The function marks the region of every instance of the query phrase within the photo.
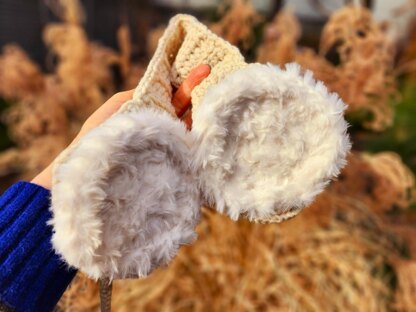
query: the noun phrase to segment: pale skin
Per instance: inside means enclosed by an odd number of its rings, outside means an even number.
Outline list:
[[[191,104],[191,91],[208,76],[211,70],[209,66],[203,64],[194,68],[187,77],[174,94],[172,98],[172,104],[178,117],[185,123],[188,129],[190,129],[192,125]],[[96,127],[113,115],[121,106],[124,103],[132,98],[134,89],[128,91],[120,92],[114,95],[108,100],[87,119],[81,128],[81,129],[71,144],[76,143],[83,136],[92,129]],[[31,182],[47,189],[51,189],[52,183],[52,163],[34,178]]]

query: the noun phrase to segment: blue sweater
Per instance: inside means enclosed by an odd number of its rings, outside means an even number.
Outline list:
[[[14,311],[51,311],[77,272],[65,264],[53,250],[51,243],[52,228],[46,222],[51,218],[50,205],[50,192],[42,187],[28,182],[18,182],[8,189],[0,198],[0,310],[4,309]]]

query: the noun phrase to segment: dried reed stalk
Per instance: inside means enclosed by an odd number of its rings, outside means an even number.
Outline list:
[[[330,187],[338,194],[351,196],[364,203],[374,212],[379,214],[398,209],[407,209],[415,199],[414,194],[415,182],[414,177],[410,170],[405,166],[398,155],[391,152],[385,152],[373,155],[359,154],[350,155],[348,159],[349,164],[344,170],[339,178],[341,183],[335,183]]]
[[[30,179],[50,163],[67,145],[76,134],[85,119],[116,91],[111,66],[118,65],[121,69],[124,87],[133,88],[144,71],[140,65],[132,65],[129,61],[131,50],[129,44],[129,33],[124,26],[119,31],[120,54],[90,41],[81,25],[83,19],[82,9],[78,1],[61,0],[60,2],[51,2],[56,13],[63,18],[63,22],[46,25],[44,32],[44,40],[52,56],[57,60],[57,64],[50,64],[52,72],[48,74],[42,73],[38,66],[19,47],[12,45],[6,46],[0,56],[0,96],[9,101],[12,105],[3,117],[16,147],[0,154],[0,175],[19,173],[18,179]]]
[[[348,114],[368,112],[371,116],[361,121],[364,127],[376,131],[381,131],[392,125],[393,117],[392,97],[397,96],[395,81],[394,63],[395,51],[393,43],[386,34],[386,30],[372,18],[370,11],[360,6],[346,6],[331,15],[323,30],[321,37],[319,54],[308,48],[298,48],[297,43],[300,34],[295,17],[288,12],[279,13],[272,23],[266,26],[266,34],[258,54],[258,61],[281,64],[293,61],[300,63],[304,68],[312,70],[316,78],[323,81],[331,91],[337,92],[348,105]],[[332,64],[326,58],[329,52],[335,52],[339,59],[339,64]]]
[[[276,64],[283,65],[294,60],[296,58],[297,46],[296,46],[301,34],[301,27],[298,21],[290,11],[280,11],[274,18],[272,22],[265,26],[262,44],[259,47],[257,51],[257,61],[263,63],[269,62]]]
[[[238,46],[244,50],[250,49],[255,39],[254,28],[257,25],[262,21],[261,15],[256,11],[250,1],[246,0],[225,0],[219,8],[219,13],[222,17],[219,21],[210,25],[209,27],[212,31],[225,39],[234,45]]]

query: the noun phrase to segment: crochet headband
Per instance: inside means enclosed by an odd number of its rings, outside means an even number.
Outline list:
[[[143,77],[135,91],[132,100],[126,102],[116,114],[62,153],[55,163],[52,200],[54,234],[53,243],[55,248],[69,264],[79,268],[93,278],[118,278],[146,276],[154,269],[169,262],[181,245],[190,243],[195,237],[194,229],[199,220],[201,204],[213,207],[235,220],[242,216],[254,221],[267,222],[278,222],[294,216],[314,199],[345,164],[345,158],[350,146],[343,114],[346,107],[336,94],[329,93],[321,82],[316,82],[310,72],[302,72],[296,64],[287,65],[285,70],[273,65],[247,64],[237,48],[215,35],[193,17],[186,15],[177,15],[171,20]],[[171,103],[173,87],[178,87],[195,67],[201,64],[211,65],[211,74],[192,91],[192,131],[187,131],[176,115]]]

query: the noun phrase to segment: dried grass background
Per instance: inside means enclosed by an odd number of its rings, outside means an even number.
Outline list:
[[[408,207],[414,202],[415,182],[414,175],[393,151],[375,154],[353,151],[349,158],[349,164],[340,177],[315,202],[296,218],[281,224],[271,225],[251,224],[243,220],[236,223],[208,209],[203,209],[203,219],[198,228],[199,237],[195,244],[182,249],[170,267],[160,269],[146,279],[115,281],[112,311],[404,311],[416,311],[416,216]],[[119,66],[124,88],[135,87],[146,66],[130,62],[131,46],[128,26],[122,25],[118,32],[119,48],[117,52],[90,41],[82,27],[84,16],[78,2],[69,0],[54,2],[53,10],[63,19],[60,23],[48,25],[44,33],[44,40],[49,48],[51,59],[57,58],[53,72],[45,74],[17,45],[6,46],[0,56],[0,96],[13,104],[3,117],[17,146],[0,153],[0,176],[18,172],[20,179],[29,179],[44,167],[67,145],[88,115],[116,91],[111,66]],[[397,68],[396,58],[395,44],[386,36],[385,27],[375,22],[369,11],[360,7],[347,6],[331,16],[322,33],[319,52],[298,45],[302,30],[299,22],[290,12],[282,11],[263,27],[263,40],[256,50],[257,59],[262,62],[284,63],[294,61],[311,70],[350,105],[348,113],[351,117],[363,111],[370,113],[374,118],[361,120],[361,125],[370,131],[382,131],[392,123],[394,111],[391,98],[397,96],[396,80]],[[264,21],[247,0],[227,1],[222,9],[223,19],[209,26],[216,32],[245,50],[253,48],[255,35],[253,29]],[[98,285],[79,273],[59,303],[58,309],[62,311],[99,311]],[[150,58],[163,29],[159,28],[149,35],[147,50]],[[339,64],[333,64],[325,57],[331,49],[339,55]],[[405,60],[412,63],[412,45],[408,46]]]
[[[258,61],[282,64],[292,61],[298,62],[306,69],[312,70],[317,78],[325,82],[329,89],[338,93],[349,106],[348,113],[367,112],[371,114],[371,120],[365,121],[362,125],[371,130],[381,131],[392,125],[394,109],[391,105],[391,97],[397,95],[393,68],[395,53],[394,45],[387,35],[385,29],[373,19],[370,11],[363,7],[347,6],[336,12],[331,16],[323,29],[318,53],[309,48],[298,48],[297,44],[301,30],[296,18],[289,12],[280,12],[268,27],[264,41],[258,52]],[[335,65],[332,64],[324,57],[332,50],[338,54],[340,63]]]
[[[21,48],[15,45],[7,45],[0,56],[0,96],[13,103],[2,119],[8,125],[10,135],[17,146],[0,154],[0,174],[5,175],[18,172],[21,179],[29,179],[48,165],[68,144],[73,138],[86,118],[111,96],[116,90],[111,67],[115,65],[120,66],[123,82],[123,90],[135,87],[143,72],[143,66],[130,64],[130,42],[128,29],[124,26],[120,27],[118,34],[120,53],[88,40],[82,25],[82,10],[77,1],[69,0],[60,0],[53,8],[62,19],[62,23],[48,24],[43,33],[44,40],[49,50],[49,58],[58,60],[51,73],[43,73]]]

